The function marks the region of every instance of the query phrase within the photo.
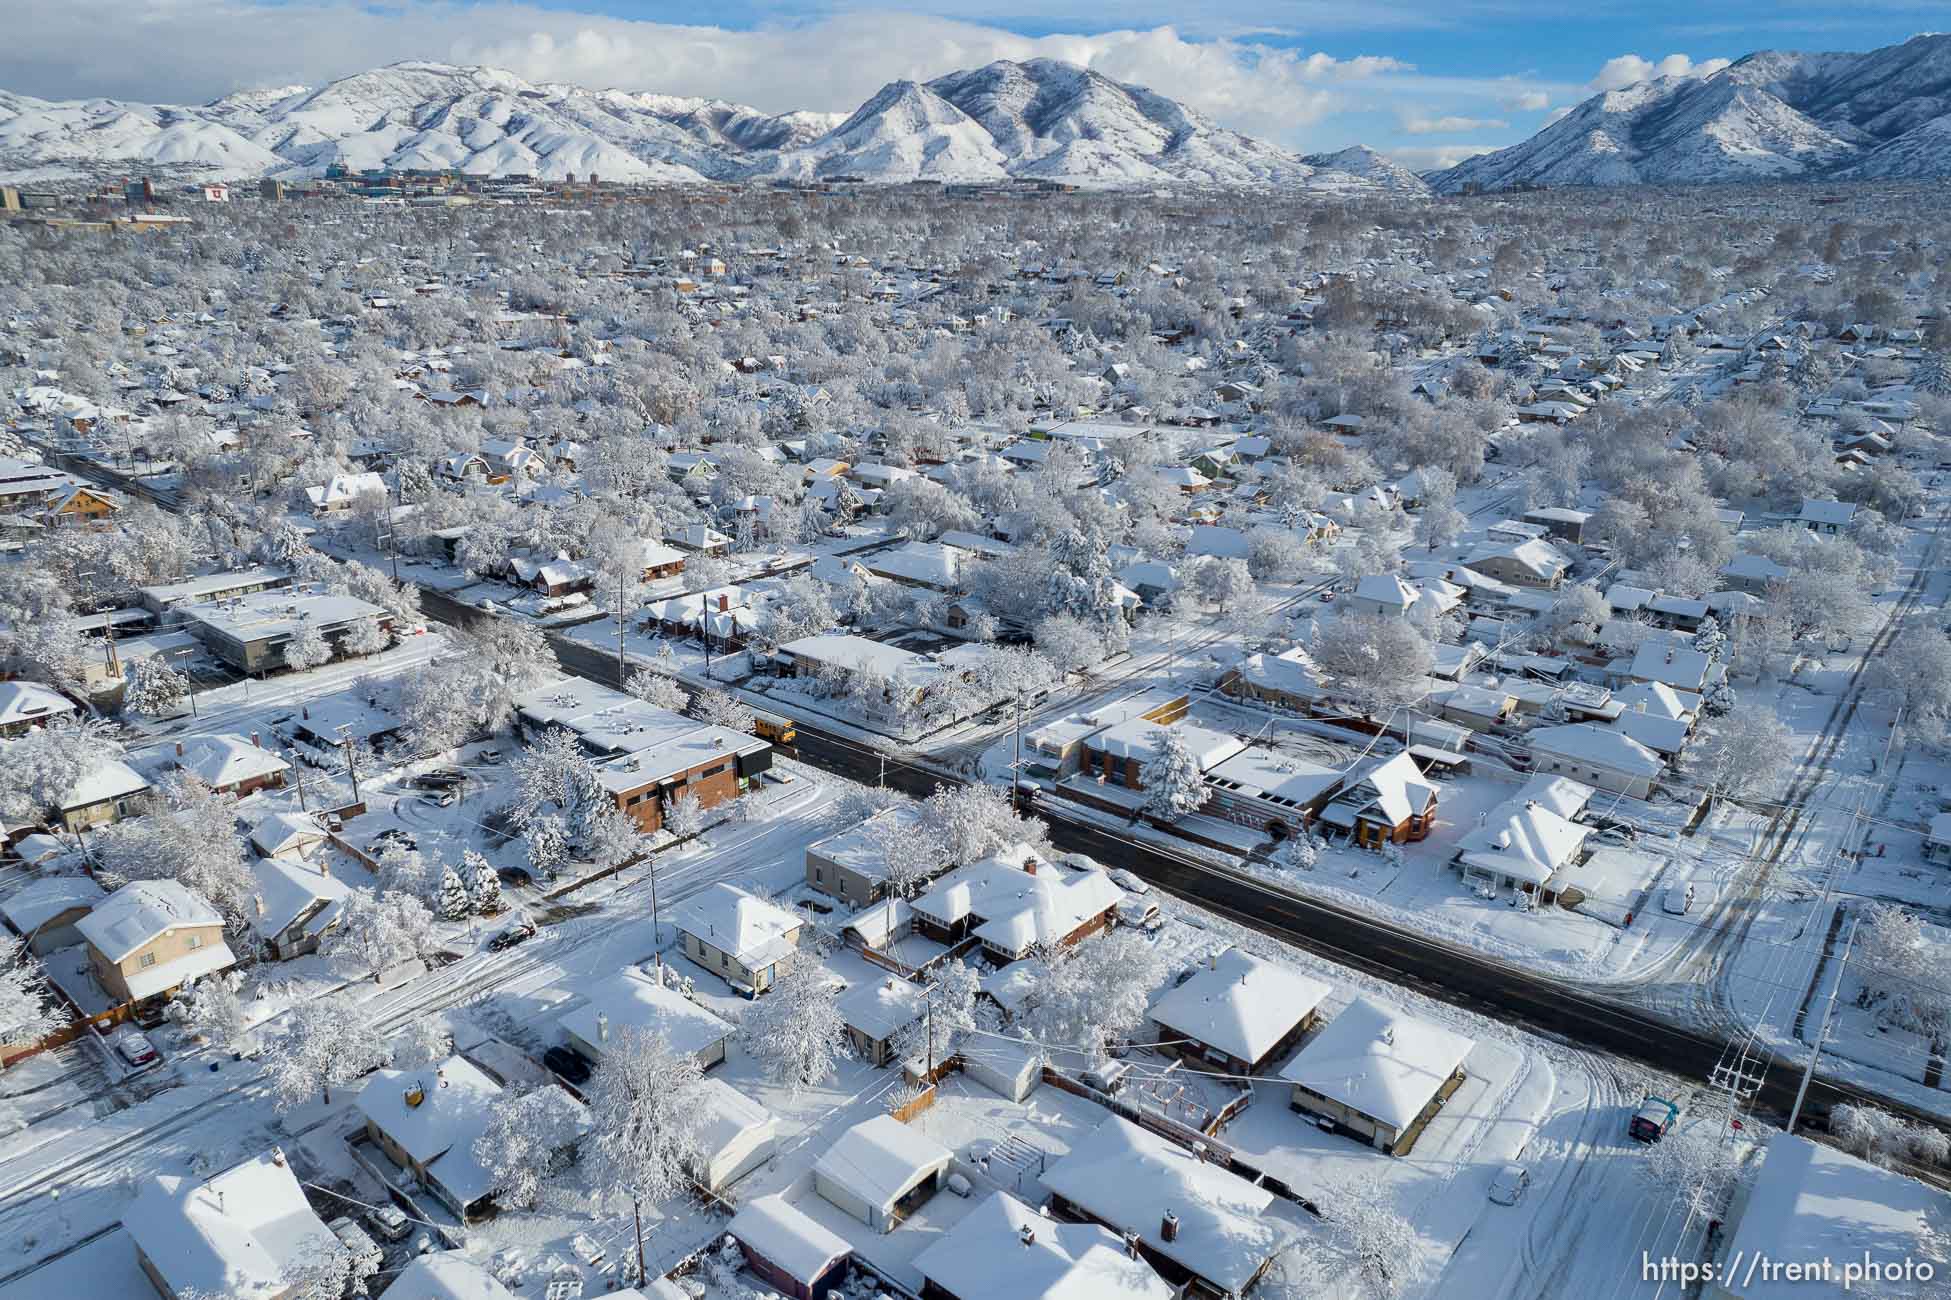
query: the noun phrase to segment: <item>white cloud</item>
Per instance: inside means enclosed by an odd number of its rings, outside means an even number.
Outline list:
[[[1387,150],[1388,156],[1401,165],[1418,172],[1447,168],[1471,158],[1495,151],[1495,147],[1476,145],[1402,146]]]
[[[1572,111],[1572,106],[1561,106],[1548,114],[1543,121],[1542,126],[1549,126],[1569,116]]]
[[[1144,85],[1242,131],[1293,142],[1303,128],[1346,106],[1347,87],[1379,76],[1410,72],[1409,65],[1381,56],[1337,58],[1237,40],[1189,41],[1172,27],[1032,38],[974,23],[903,13],[845,13],[803,24],[742,30],[640,21],[512,3],[365,4],[354,0],[298,0],[274,5],[242,0],[70,0],[43,7],[31,24],[12,23],[0,53],[0,87],[52,98],[106,96],[160,102],[200,101],[243,88],[294,83],[315,85],[386,62],[415,58],[504,67],[527,79],[731,99],[771,112],[801,108],[849,112],[891,79],[922,79],[1004,58],[1053,57],[1087,65],[1111,77]]]
[[[1668,54],[1656,63],[1635,54],[1625,54],[1608,60],[1589,84],[1588,89],[1600,92],[1618,89],[1644,81],[1665,77],[1703,78],[1730,65],[1728,59],[1711,59],[1696,63],[1687,54]]]
[[[1504,107],[1519,111],[1542,111],[1550,106],[1550,95],[1543,91],[1524,91],[1516,94],[1504,101],[1500,101]]]
[[[1487,129],[1502,129],[1509,127],[1509,122],[1501,119],[1484,119],[1450,115],[1435,118],[1414,114],[1403,114],[1400,119],[1401,128],[1406,134],[1415,135],[1440,134],[1455,134]]]

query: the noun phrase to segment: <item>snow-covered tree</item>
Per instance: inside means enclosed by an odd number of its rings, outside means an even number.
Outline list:
[[[443,868],[434,912],[443,920],[453,922],[465,920],[470,911],[470,902],[466,888],[459,873],[451,865]]]
[[[151,655],[137,661],[122,705],[128,711],[151,718],[170,717],[181,711],[189,693],[189,682],[184,676],[172,669],[161,655]]]
[[[1045,837],[1042,822],[1018,814],[1005,790],[986,784],[959,786],[941,785],[922,804],[923,815],[943,863],[967,863],[1025,842],[1040,850]]]
[[[933,981],[928,990],[928,1002],[933,1015],[925,1015],[903,1033],[897,1045],[902,1058],[931,1055],[938,1062],[950,1056],[964,1037],[981,1027],[980,1007],[981,973],[962,959],[956,959],[939,964],[931,973]]]
[[[1067,948],[1041,950],[1034,956],[1040,978],[1023,1022],[1033,1036],[1052,1048],[1069,1048],[1100,1058],[1112,1043],[1128,1039],[1143,1025],[1151,1000],[1167,975],[1166,959],[1157,946],[1132,930],[1116,930]]]
[[[1832,1109],[1827,1130],[1840,1146],[1863,1159],[1885,1167],[1895,1167],[1901,1162],[1942,1165],[1951,1162],[1951,1141],[1942,1130],[1866,1105],[1843,1103]]]
[[[1287,1283],[1285,1294],[1295,1297],[1329,1294],[1358,1294],[1371,1300],[1390,1300],[1420,1283],[1428,1269],[1428,1254],[1416,1225],[1395,1209],[1388,1185],[1384,1181],[1342,1176],[1320,1191],[1321,1231],[1278,1260],[1269,1280],[1277,1285]]]
[[[1060,613],[1047,616],[1036,623],[1031,633],[1038,652],[1062,674],[1086,671],[1103,661],[1107,649],[1099,631],[1072,615]]]
[[[393,1068],[405,1070],[437,1066],[454,1053],[453,1036],[439,1015],[422,1015],[412,1019],[392,1041],[390,1062]]]
[[[693,698],[689,714],[699,721],[749,733],[756,722],[752,709],[725,692],[714,690],[701,690]]]
[[[646,668],[639,668],[631,674],[626,683],[626,692],[654,706],[674,711],[681,711],[686,707],[687,699],[684,689],[673,679]]]
[[[707,824],[707,812],[698,796],[692,792],[686,791],[669,802],[664,811],[664,827],[681,839],[701,835]]]
[[[216,794],[195,777],[184,774],[161,781],[160,792],[170,808],[150,816],[127,818],[96,830],[92,845],[100,873],[113,882],[166,879],[177,881],[210,902],[223,915],[234,937],[248,933],[248,920],[255,910],[256,878],[246,865],[243,843],[229,797]]]
[[[479,915],[491,915],[500,911],[503,905],[500,878],[493,865],[477,852],[470,849],[464,853],[462,867],[468,890],[471,911]]]
[[[365,656],[377,653],[387,648],[388,636],[377,616],[366,616],[355,621],[347,631],[341,645],[342,652],[350,655]]]
[[[849,1054],[844,1023],[838,1008],[839,985],[821,966],[809,960],[790,958],[770,989],[745,1011],[739,1040],[772,1082],[790,1087],[795,1094],[828,1078],[839,1061]]]
[[[1389,615],[1366,613],[1344,613],[1319,625],[1310,650],[1317,667],[1334,679],[1337,687],[1365,714],[1376,717],[1419,699],[1425,691],[1428,674],[1433,664],[1433,651],[1427,639],[1406,620]]]
[[[1736,800],[1771,789],[1793,752],[1794,736],[1771,711],[1748,710],[1730,713],[1713,721],[1704,738],[1696,740],[1688,755],[1687,772],[1712,797]]]
[[[1670,1199],[1678,1211],[1704,1220],[1724,1220],[1742,1169],[1737,1143],[1742,1142],[1741,1132],[1731,1127],[1726,1115],[1697,1097],[1685,1121],[1673,1127],[1660,1141],[1650,1145],[1640,1166],[1641,1175],[1661,1195]]]
[[[321,1096],[329,1105],[332,1090],[390,1062],[388,1042],[367,1022],[364,1012],[344,995],[329,995],[296,1005],[285,1013],[263,1056],[279,1110],[288,1110]]]
[[[1279,866],[1294,870],[1312,871],[1318,862],[1320,847],[1319,841],[1306,831],[1297,831],[1289,836],[1275,855],[1275,860]]]
[[[364,888],[353,888],[342,903],[339,923],[326,933],[320,944],[320,953],[352,973],[380,975],[387,969],[409,959],[424,956],[433,948],[433,915],[419,899],[399,890],[380,893]]]
[[[528,824],[523,833],[529,865],[533,875],[540,879],[552,879],[568,859],[569,838],[562,819],[552,814],[536,818]]]
[[[604,1054],[586,1089],[591,1130],[583,1145],[583,1166],[590,1180],[604,1195],[657,1202],[671,1199],[685,1190],[701,1149],[697,1093],[703,1071],[695,1053],[674,1049],[664,1035],[624,1027],[605,1047]]]
[[[332,659],[332,648],[316,625],[306,624],[284,646],[284,663],[290,670],[302,672],[321,666]]]
[[[1151,734],[1151,755],[1144,763],[1142,773],[1145,789],[1143,813],[1166,822],[1176,822],[1199,809],[1207,798],[1205,781],[1197,759],[1176,732],[1166,728],[1157,728]]]
[[[499,1204],[510,1209],[533,1209],[544,1185],[570,1167],[576,1146],[589,1119],[585,1108],[560,1087],[547,1085],[519,1094],[505,1092],[489,1106],[489,1121],[476,1139],[472,1154],[488,1173]]]
[[[0,1043],[12,1045],[38,1041],[67,1023],[68,1017],[50,991],[40,961],[27,949],[25,940],[12,934],[0,933]]]
[[[121,747],[92,729],[43,728],[0,746],[0,816],[17,823],[37,824],[57,812],[63,799],[83,780],[94,773],[103,762],[121,756]]]
[[[249,1024],[248,1010],[241,997],[242,977],[235,970],[206,975],[180,990],[164,1013],[190,1031],[221,1050],[228,1050],[243,1035]]]
[[[1191,566],[1185,585],[1198,599],[1224,613],[1234,604],[1256,589],[1246,561],[1230,557],[1206,556]]]

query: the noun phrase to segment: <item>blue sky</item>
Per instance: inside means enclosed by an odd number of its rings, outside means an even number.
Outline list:
[[[1223,124],[1311,152],[1364,142],[1422,168],[1521,140],[1592,92],[1660,73],[1699,75],[1754,49],[1867,49],[1951,25],[1951,0],[1727,1],[1712,6],[1668,0],[1613,6],[1510,0],[1412,0],[1384,5],[1327,0],[1086,3],[1082,0],[925,0],[899,8],[834,0],[725,0],[710,4],[639,0],[12,0],[8,41],[0,43],[0,88],[43,97],[199,102],[242,88],[320,82],[406,57],[498,65],[529,79],[732,99],[772,112],[800,108],[847,112],[889,79],[924,78],[998,58],[1063,57],[1182,100]]]

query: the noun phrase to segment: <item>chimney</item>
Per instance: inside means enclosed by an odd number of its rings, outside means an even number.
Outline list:
[[[1136,1260],[1140,1258],[1139,1244],[1140,1238],[1138,1232],[1126,1231],[1123,1236],[1126,1252],[1129,1258]]]
[[[1174,1212],[1167,1210],[1164,1214],[1161,1225],[1160,1232],[1161,1240],[1166,1243],[1176,1242],[1179,1226],[1179,1218]]]
[[[255,895],[253,899],[257,916],[262,917],[266,915],[266,905],[261,895]]]
[[[1034,1226],[1026,1223],[1019,1228],[1019,1239],[1025,1248],[1031,1247],[1034,1243],[1036,1235]]]
[[[1032,876],[1037,875],[1038,863],[1034,856],[1026,859],[1024,866],[1025,873]]]
[[[728,604],[729,600],[728,595],[724,593],[720,593],[718,597],[718,608],[720,612],[724,612],[728,610]]]
[[[596,1019],[599,1041],[607,1043],[609,1036],[609,1019],[606,1013],[599,1012]]]
[[[286,1162],[286,1157],[280,1146],[274,1145],[270,1150],[270,1157],[274,1165],[281,1167],[285,1166]]]
[[[254,747],[262,748],[260,733],[254,730],[251,734],[251,742]]]
[[[185,752],[185,748],[182,740],[175,741],[175,754],[180,758],[184,756]]]

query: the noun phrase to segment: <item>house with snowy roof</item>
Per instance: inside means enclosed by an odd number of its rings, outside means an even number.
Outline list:
[[[1003,1191],[993,1191],[916,1258],[913,1265],[923,1278],[923,1295],[932,1300],[991,1300],[995,1297],[1033,1297],[1039,1300],[1175,1300],[1181,1292],[1166,1282],[1116,1234],[1096,1223],[1067,1223],[1040,1213]]]
[[[864,908],[882,897],[886,885],[887,867],[883,835],[903,833],[919,825],[922,818],[920,808],[912,804],[904,804],[883,810],[859,824],[845,828],[810,844],[805,851],[805,878],[811,888],[856,908]]]
[[[294,1279],[309,1265],[344,1249],[312,1209],[281,1148],[275,1147],[203,1182],[176,1175],[152,1175],[123,1213],[122,1226],[134,1247],[138,1265],[163,1300],[190,1300],[194,1297],[222,1296],[229,1300],[283,1300],[297,1293]]]
[[[696,1151],[689,1164],[693,1175],[704,1189],[719,1195],[747,1174],[768,1162],[777,1151],[779,1122],[769,1110],[717,1076],[702,1079],[687,1100],[690,1112],[696,1117]]]
[[[375,495],[383,499],[388,498],[388,488],[380,473],[368,471],[363,473],[335,474],[324,483],[305,488],[307,498],[315,515],[323,516],[347,513],[362,496]]]
[[[1115,1114],[1072,1145],[1070,1153],[1047,1168],[1041,1177],[1058,1219],[1099,1223],[1124,1239],[1170,1284],[1197,1296],[1234,1300],[1249,1293],[1276,1259],[1305,1236],[1304,1212],[1230,1170]]]
[[[95,980],[117,1005],[158,1001],[195,978],[232,967],[236,961],[223,936],[223,918],[209,902],[175,880],[146,880],[123,885],[74,925],[86,944]]]
[[[1148,1013],[1163,1051],[1230,1073],[1253,1075],[1287,1051],[1318,1023],[1320,1006],[1331,991],[1330,987],[1285,965],[1252,956],[1234,947],[1209,958],[1207,964],[1153,1002]]]
[[[1407,750],[1384,759],[1371,759],[1357,765],[1343,781],[1340,789],[1323,807],[1319,820],[1323,825],[1347,832],[1356,846],[1379,849],[1384,843],[1421,842],[1434,826],[1441,786],[1428,779]]]
[[[1576,861],[1592,828],[1577,825],[1542,804],[1514,797],[1486,813],[1483,823],[1464,836],[1452,861],[1465,881],[1493,890],[1501,887],[1536,896],[1540,902],[1551,902],[1556,894],[1554,880],[1560,870]]]
[[[626,971],[599,985],[582,1005],[556,1019],[570,1047],[592,1063],[600,1062],[626,1032],[662,1036],[675,1053],[693,1055],[705,1070],[725,1059],[727,1041],[734,1032],[734,1026],[659,981]]]
[[[75,925],[107,896],[106,892],[90,875],[37,875],[0,900],[0,920],[24,939],[28,950],[39,956],[83,941]]]
[[[1623,732],[1589,722],[1534,729],[1527,737],[1532,750],[1533,771],[1565,776],[1594,788],[1642,799],[1647,797],[1667,765],[1655,752]]]
[[[149,781],[128,764],[118,759],[99,755],[92,769],[56,801],[55,820],[68,832],[77,832],[118,821],[139,811],[152,788]]]
[[[1522,587],[1554,589],[1560,585],[1570,567],[1570,560],[1554,547],[1537,538],[1522,541],[1484,547],[1471,553],[1464,561],[1464,565],[1499,581]]]
[[[1294,1088],[1290,1103],[1295,1110],[1316,1116],[1392,1155],[1407,1154],[1426,1123],[1465,1080],[1464,1062],[1475,1045],[1471,1039],[1444,1026],[1412,1016],[1391,1005],[1362,996],[1351,1003],[1323,1027],[1279,1073]]]
[[[53,688],[28,680],[0,681],[0,737],[17,738],[52,721],[72,718],[78,711],[78,706]]]
[[[676,909],[673,921],[682,936],[684,955],[707,971],[720,976],[735,989],[755,997],[770,988],[786,962],[797,949],[804,924],[801,918],[761,897],[729,883],[717,882]]]
[[[900,1035],[927,1014],[928,996],[920,986],[908,980],[888,975],[881,978],[861,981],[845,989],[838,998],[837,1008],[855,1056],[873,1066],[884,1065],[894,1056]]]
[[[276,960],[287,960],[316,951],[321,939],[340,919],[351,887],[331,874],[322,859],[314,863],[291,857],[258,857],[248,864],[256,884],[251,925]]]
[[[1854,504],[1831,499],[1804,499],[1796,521],[1811,532],[1831,536],[1847,532],[1854,520],[1856,509]]]
[[[416,1257],[385,1290],[393,1300],[517,1300],[513,1294],[482,1265],[457,1251],[442,1251]]]
[[[972,936],[993,960],[1004,963],[1017,960],[1038,944],[1057,946],[1073,944],[1112,925],[1123,893],[1103,870],[1069,871],[1038,860],[1026,845],[1019,845],[951,871],[910,903],[917,934],[953,946]]]
[[[189,737],[176,743],[173,765],[178,771],[191,775],[214,792],[233,794],[241,798],[262,789],[283,787],[290,764],[280,756],[263,748],[254,735],[249,739],[233,733]]]

